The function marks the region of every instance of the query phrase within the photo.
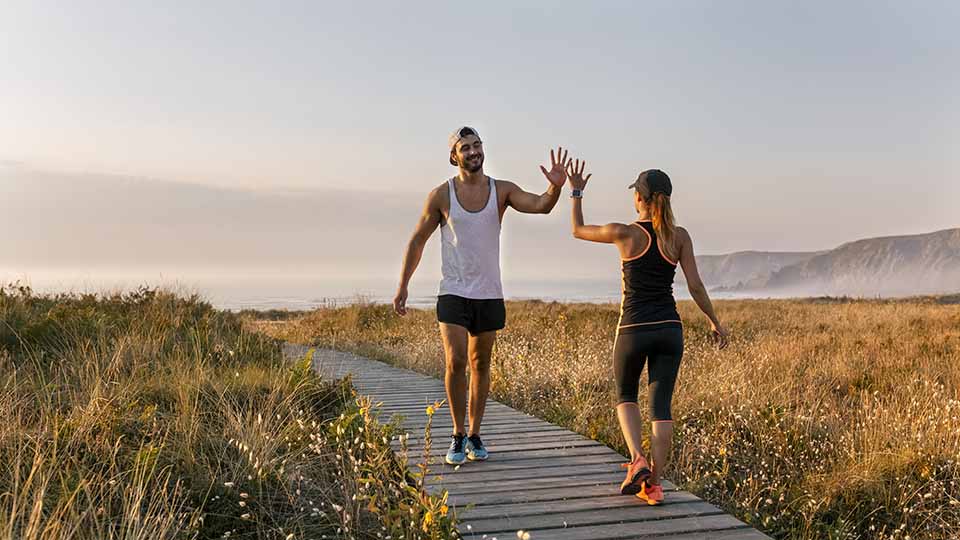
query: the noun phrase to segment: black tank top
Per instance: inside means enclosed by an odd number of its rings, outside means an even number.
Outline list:
[[[668,259],[659,248],[656,233],[650,221],[634,223],[645,231],[649,238],[649,244],[642,254],[622,262],[623,279],[621,313],[618,334],[682,325],[677,309],[673,293],[673,285],[677,263]]]

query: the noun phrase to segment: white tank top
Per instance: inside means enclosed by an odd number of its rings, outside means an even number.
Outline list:
[[[478,300],[503,298],[499,261],[499,241],[501,228],[495,180],[489,177],[489,196],[485,206],[479,212],[469,212],[461,206],[456,195],[454,179],[448,180],[450,204],[448,217],[441,226],[442,262],[442,277],[439,287],[439,295],[449,294]]]

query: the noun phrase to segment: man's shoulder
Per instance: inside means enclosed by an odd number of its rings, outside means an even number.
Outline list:
[[[494,179],[495,185],[498,192],[505,192],[517,189],[518,188],[517,184],[511,181],[507,180]]]
[[[439,208],[445,206],[448,200],[449,190],[449,183],[445,181],[445,182],[435,187],[428,193],[427,200],[430,205]]]

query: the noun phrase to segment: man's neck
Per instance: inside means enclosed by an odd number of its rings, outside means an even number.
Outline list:
[[[482,183],[486,181],[486,176],[482,169],[475,172],[471,172],[461,168],[459,173],[459,177],[462,182],[468,184],[478,184]]]

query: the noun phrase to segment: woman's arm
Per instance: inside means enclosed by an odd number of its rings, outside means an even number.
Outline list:
[[[582,200],[579,196],[572,199],[572,232],[574,237],[578,239],[603,243],[616,243],[624,238],[627,232],[626,225],[618,223],[611,223],[604,225],[585,225],[582,210]]]
[[[626,236],[627,230],[625,225],[617,223],[612,223],[604,225],[585,225],[582,210],[582,196],[574,196],[572,200],[572,233],[575,238],[590,241],[604,243],[617,243]],[[588,174],[584,178],[585,161],[578,160],[570,160],[567,171],[567,177],[573,189],[582,192],[592,174]]]
[[[697,268],[692,240],[688,232],[682,227],[677,227],[678,239],[681,243],[679,262],[686,278],[688,290],[697,305],[710,321],[713,333],[721,348],[726,348],[728,334],[720,322],[715,312],[706,288],[703,283]]]

